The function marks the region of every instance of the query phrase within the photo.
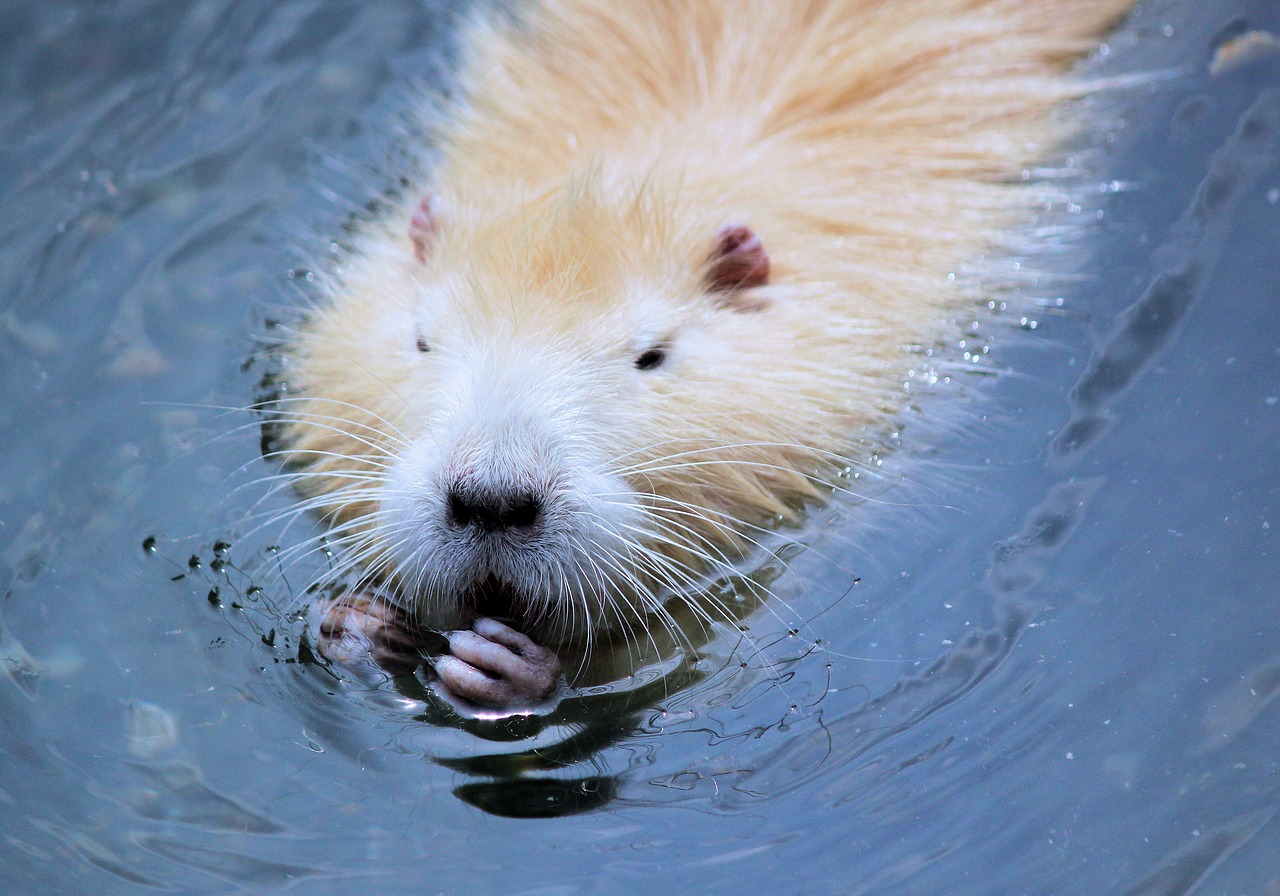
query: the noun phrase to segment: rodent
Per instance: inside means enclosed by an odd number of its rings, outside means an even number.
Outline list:
[[[415,631],[462,631],[471,617],[502,617],[545,654],[565,644],[643,637],[643,625],[662,624],[668,595],[697,589],[707,571],[730,566],[748,529],[765,518],[789,518],[801,501],[820,497],[860,427],[886,420],[896,409],[910,346],[938,341],[951,314],[980,297],[957,269],[1008,242],[1050,189],[1018,174],[1061,149],[1080,123],[1062,104],[1093,89],[1070,68],[1126,12],[1131,0],[794,0],[775,4],[746,0],[536,0],[514,19],[477,20],[467,32],[459,100],[432,122],[432,170],[397,206],[364,226],[287,353],[284,452],[306,502],[331,526],[346,563],[386,596],[327,611],[328,638],[390,630],[380,643],[416,644]],[[443,670],[442,687],[473,703],[517,705],[540,697],[548,676],[523,691],[475,692]],[[511,645],[462,664],[499,681]]]

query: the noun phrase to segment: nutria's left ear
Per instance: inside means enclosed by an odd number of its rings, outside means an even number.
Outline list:
[[[421,201],[410,217],[408,234],[413,247],[415,258],[421,263],[425,263],[431,245],[438,232],[444,203],[434,194],[428,193]]]
[[[715,246],[709,258],[706,279],[707,287],[717,294],[717,301],[724,306],[743,311],[758,311],[768,304],[760,299],[743,297],[741,291],[764,285],[769,281],[770,267],[769,256],[760,238],[751,227],[740,223],[722,226],[717,233]]]

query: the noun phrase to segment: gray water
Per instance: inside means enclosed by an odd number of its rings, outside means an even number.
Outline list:
[[[311,660],[302,612],[309,570],[275,560],[309,533],[268,522],[293,499],[267,493],[254,415],[244,412],[270,368],[261,345],[307,296],[307,267],[395,166],[397,119],[417,85],[448,82],[450,21],[435,4],[242,0],[0,3],[0,572],[0,879],[5,893],[422,893],[1241,894],[1280,894],[1280,561],[1280,53],[1211,76],[1213,49],[1250,27],[1280,32],[1275,0],[1145,3],[1098,65],[1103,73],[1160,72],[1117,99],[1116,122],[1085,182],[1096,181],[1083,271],[1022,326],[1006,312],[977,321],[993,349],[967,374],[958,348],[951,378],[903,416],[898,449],[877,470],[874,502],[839,501],[815,514],[786,565],[759,571],[775,597],[737,629],[722,626],[697,653],[640,688],[580,699],[542,727],[441,725],[409,690],[344,682]]]

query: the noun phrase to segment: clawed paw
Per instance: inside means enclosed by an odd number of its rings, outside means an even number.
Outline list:
[[[450,651],[429,661],[436,680],[431,685],[441,698],[463,712],[477,708],[520,711],[543,703],[555,689],[561,672],[557,654],[497,619],[475,618],[471,628],[445,633]],[[407,614],[390,602],[359,592],[317,604],[322,611],[316,644],[321,655],[364,680],[373,682],[413,672],[422,665],[428,637]]]
[[[386,601],[363,594],[347,595],[324,605],[317,642],[317,650],[330,661],[356,671],[364,678],[387,678],[411,672],[422,664],[424,640],[420,631],[403,611]]]
[[[484,707],[506,709],[529,708],[545,700],[555,688],[560,674],[560,662],[555,652],[538,644],[526,635],[495,619],[478,617],[470,630],[458,630],[447,633],[451,653],[434,658],[433,665],[438,678],[435,689],[446,700],[453,698]]]

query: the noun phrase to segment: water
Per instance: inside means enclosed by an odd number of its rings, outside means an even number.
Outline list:
[[[982,322],[995,356],[903,417],[902,450],[885,459],[885,502],[824,509],[788,567],[762,571],[777,599],[751,617],[746,641],[720,630],[693,663],[569,707],[546,728],[427,724],[409,691],[353,687],[309,662],[296,592],[306,573],[272,574],[270,546],[307,533],[250,530],[264,465],[251,417],[210,409],[248,405],[265,370],[257,342],[305,294],[306,264],[395,165],[392,132],[414,84],[447,80],[449,17],[428,3],[132,2],[24,4],[0,4],[0,332],[0,583],[0,872],[10,893],[641,893],[654,892],[1154,894],[1280,893],[1280,640],[1275,533],[1280,527],[1280,241],[1280,55],[1210,76],[1213,49],[1250,27],[1280,32],[1280,8],[1269,0],[1146,3],[1102,66],[1167,72],[1119,101],[1122,124],[1098,164],[1097,221],[1085,273],[1021,335],[1006,317]],[[288,508],[284,494],[259,509]]]

